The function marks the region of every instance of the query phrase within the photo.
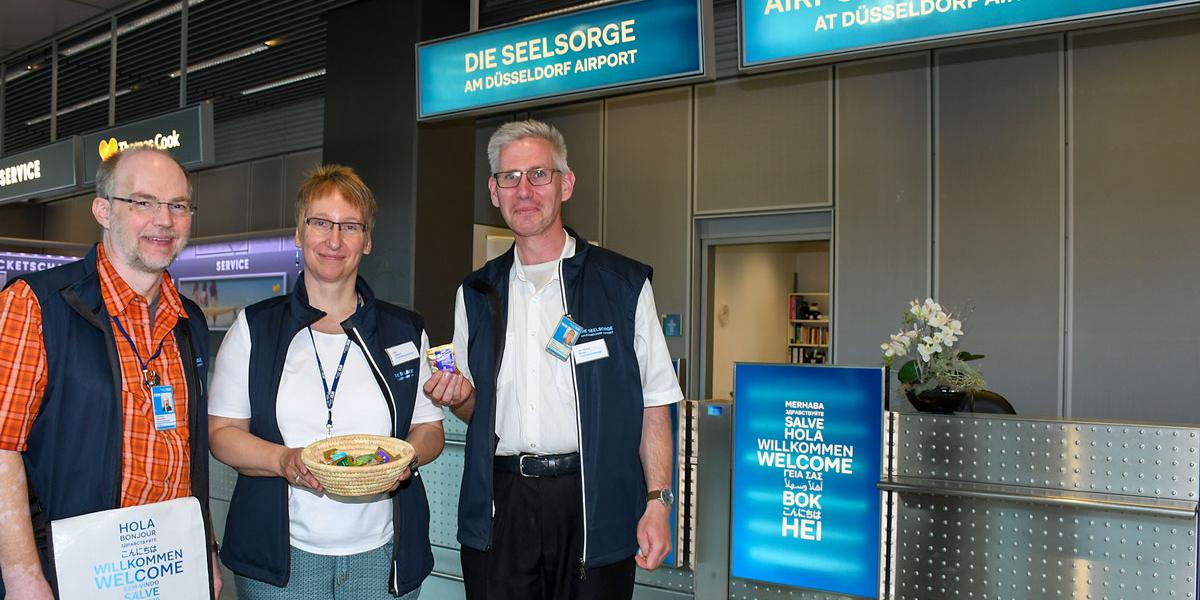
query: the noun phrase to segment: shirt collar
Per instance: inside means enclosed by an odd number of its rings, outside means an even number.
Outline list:
[[[523,281],[527,280],[525,276],[525,266],[520,257],[520,252],[514,247],[513,252],[514,256],[513,261],[514,261],[510,276],[510,279],[519,279]],[[563,249],[560,255],[559,260],[569,259],[575,255],[575,241],[574,237],[564,230],[565,238]],[[555,281],[558,277],[558,271],[556,268],[550,281]]]
[[[98,246],[97,259],[97,267],[106,309],[110,315],[124,315],[129,307],[139,295],[128,284],[119,274],[108,258],[104,244],[100,242]],[[160,313],[165,309],[177,314],[183,318],[188,318],[182,302],[170,276],[164,271],[161,281],[159,295],[159,301]]]

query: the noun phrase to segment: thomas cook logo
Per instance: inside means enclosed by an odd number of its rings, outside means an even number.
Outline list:
[[[98,151],[102,161],[107,160],[119,152],[119,142],[114,138],[110,138],[107,140],[101,140],[99,143],[99,147]]]
[[[153,147],[162,150],[169,150],[181,147],[181,135],[178,131],[173,129],[169,134],[157,133],[151,138],[139,141],[118,141],[115,137],[100,141],[98,147],[98,153],[102,161],[107,160],[121,151],[136,147]]]

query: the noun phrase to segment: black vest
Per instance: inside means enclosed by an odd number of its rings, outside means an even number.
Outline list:
[[[563,261],[562,270],[567,304],[573,319],[585,329],[578,343],[604,339],[610,357],[575,366],[577,382],[585,525],[585,562],[588,567],[599,567],[628,558],[637,552],[636,527],[646,508],[645,480],[639,453],[642,429],[643,399],[639,367],[634,349],[634,328],[638,295],[653,272],[649,267],[611,251],[591,245],[568,229],[576,245],[575,255]],[[492,464],[495,451],[496,389],[507,324],[509,279],[514,260],[513,248],[464,280],[463,294],[469,330],[468,359],[476,390],[475,406],[467,434],[463,481],[460,495],[458,539],[462,545],[481,550],[490,549],[492,536]]]
[[[287,585],[290,574],[290,538],[286,480],[278,477],[238,476],[231,502],[221,552],[222,561],[236,573],[282,587]],[[291,294],[258,302],[245,310],[251,341],[249,364],[250,432],[268,442],[284,444],[276,418],[276,400],[287,352],[293,337],[325,314],[309,305],[302,276]],[[364,303],[341,325],[349,337],[365,353],[385,398],[395,398],[389,403],[393,435],[404,439],[408,434],[418,392],[417,385],[421,357],[393,366],[385,349],[410,341],[420,349],[423,321],[418,314],[377,299],[361,277],[355,286]],[[428,534],[429,510],[423,481],[415,475],[393,495],[393,567],[388,590],[397,597],[417,588],[432,570],[433,560]]]
[[[83,260],[17,278],[28,283],[42,308],[42,332],[47,361],[47,383],[41,407],[28,436],[28,449],[23,455],[28,482],[35,537],[48,580],[55,585],[49,561],[48,521],[120,507],[122,464],[123,416],[120,362],[110,318],[103,300],[97,266],[97,251],[95,246]],[[180,295],[188,319],[179,319],[174,331],[187,385],[191,486],[193,495],[199,499],[209,532],[208,490],[207,396],[203,384],[207,382],[208,332],[205,317],[197,305]]]

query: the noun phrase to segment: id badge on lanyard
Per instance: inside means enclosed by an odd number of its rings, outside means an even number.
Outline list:
[[[546,347],[546,351],[560,360],[567,361],[571,355],[572,349],[578,341],[583,331],[583,327],[574,322],[569,315],[563,315],[560,320],[553,334]]]
[[[176,429],[177,425],[175,403],[172,385],[156,385],[150,387],[153,406],[155,429],[159,431],[166,431]]]

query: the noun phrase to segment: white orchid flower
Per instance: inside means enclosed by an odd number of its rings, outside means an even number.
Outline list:
[[[922,305],[918,299],[915,299],[910,302],[910,307],[909,312],[918,318],[922,318]]]
[[[962,325],[961,320],[953,319],[946,324],[942,326],[943,331],[948,334],[952,334],[958,336],[963,334]]]
[[[938,328],[944,328],[950,320],[950,315],[941,311],[939,311],[929,317],[928,323],[931,327]]]
[[[947,330],[943,330],[940,334],[942,337],[942,343],[948,348],[952,346],[959,338],[951,332]]]
[[[927,315],[927,318],[932,316],[938,313],[942,312],[942,307],[936,302],[931,298],[926,298],[924,305],[924,309]]]
[[[924,345],[931,349],[931,353],[935,353],[943,351],[943,346],[941,344],[941,340],[933,336],[926,336],[922,338]]]
[[[919,344],[917,348],[923,362],[929,362],[931,357],[934,351],[930,345],[924,344]]]

